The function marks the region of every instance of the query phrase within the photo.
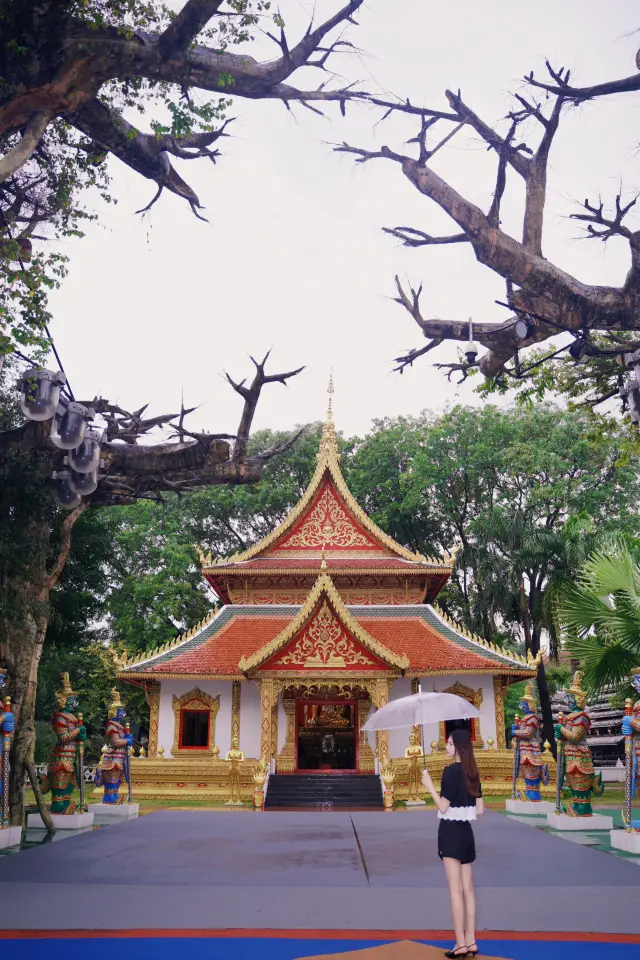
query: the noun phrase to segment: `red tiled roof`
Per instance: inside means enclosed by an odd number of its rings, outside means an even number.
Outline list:
[[[394,652],[406,654],[411,664],[411,669],[446,670],[454,668],[462,673],[468,670],[496,670],[496,661],[484,656],[481,649],[476,653],[445,637],[418,617],[376,619],[367,617],[362,623],[363,627],[380,642]]]
[[[158,664],[150,663],[147,668],[154,673],[216,674],[238,673],[238,663],[242,656],[249,656],[280,633],[290,621],[291,617],[277,617],[269,616],[261,617],[236,615],[228,624],[199,646],[195,646],[184,653]]]
[[[396,608],[387,608],[384,615],[375,615],[374,610],[360,608],[360,616],[352,606],[351,611],[365,631],[390,651],[400,656],[407,655],[412,671],[447,671],[461,673],[472,671],[496,672],[505,670],[522,675],[527,671],[517,663],[482,648],[443,625],[441,632],[424,618],[437,622],[428,608],[415,607],[416,615],[410,615]],[[146,674],[160,675],[164,674],[221,675],[238,674],[240,658],[249,658],[277,636],[292,620],[291,607],[284,616],[274,615],[275,608],[244,608],[247,612],[228,605],[205,630],[205,636],[188,641],[182,653],[179,648],[126,671],[127,675]]]

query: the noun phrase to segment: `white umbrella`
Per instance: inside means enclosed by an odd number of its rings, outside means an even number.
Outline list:
[[[462,697],[444,692],[421,692],[390,702],[373,713],[365,723],[363,729],[367,731],[386,730],[421,725],[434,722],[478,718],[480,714],[477,708]]]
[[[363,730],[369,732],[409,727],[435,722],[477,718],[480,714],[477,708],[462,697],[444,692],[421,692],[390,702],[373,713],[363,726]],[[422,729],[422,743],[424,755],[424,733]],[[426,755],[423,760],[426,767]]]

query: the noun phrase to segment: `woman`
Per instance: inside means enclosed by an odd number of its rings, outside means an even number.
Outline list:
[[[471,733],[465,729],[457,729],[452,732],[446,743],[447,755],[454,758],[454,762],[443,770],[440,795],[436,791],[428,770],[424,770],[422,781],[425,788],[431,795],[438,809],[439,828],[438,833],[438,853],[443,862],[449,885],[451,906],[456,943],[453,949],[444,953],[447,958],[477,956],[478,948],[475,939],[476,908],[472,874],[472,864],[476,858],[474,837],[471,822],[484,812],[480,780],[471,742]]]

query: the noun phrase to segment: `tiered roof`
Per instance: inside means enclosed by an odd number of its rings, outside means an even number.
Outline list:
[[[254,676],[293,674],[297,676],[329,677],[346,671],[367,673],[373,670],[388,675],[408,676],[473,674],[524,677],[536,673],[530,661],[490,644],[458,627],[441,612],[429,605],[344,606],[330,578],[323,572],[304,606],[272,605],[228,605],[172,643],[137,660],[120,663],[119,676],[128,679],[243,679]]]
[[[330,404],[313,478],[301,500],[277,529],[251,548],[226,560],[214,561],[211,555],[201,557],[204,574],[226,605],[177,640],[134,661],[120,663],[119,676],[135,682],[163,679],[241,679],[265,676],[326,678],[363,675],[402,676],[478,674],[530,677],[536,672],[531,663],[466,632],[430,604],[450,575],[453,559],[440,560],[413,553],[391,539],[368,517],[350,493],[342,475]],[[231,594],[242,597],[242,583],[248,602],[231,602]]]
[[[421,586],[420,601],[434,599],[450,575],[452,567],[451,558],[442,560],[412,552],[392,539],[369,518],[350,492],[340,469],[340,458],[331,407],[329,407],[318,454],[316,471],[302,498],[279,526],[254,546],[227,559],[214,560],[211,554],[201,556],[203,573],[223,601],[228,604],[242,589],[241,583],[260,583],[262,592],[281,588],[284,595],[291,586],[274,587],[284,577],[298,576],[298,582],[310,589],[324,561],[338,588],[347,584],[345,578],[378,577],[377,586],[394,591],[396,602],[403,602],[403,583],[410,579],[413,586]]]

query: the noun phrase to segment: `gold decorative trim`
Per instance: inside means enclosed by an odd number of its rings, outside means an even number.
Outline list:
[[[207,680],[230,681],[246,682],[249,679],[240,673],[226,674],[200,673],[186,673],[174,672],[175,673],[162,672],[136,673],[120,671],[116,675],[117,678],[128,682],[135,683],[138,678],[142,681],[151,680],[159,681],[168,680],[191,680],[198,681]]]
[[[149,706],[150,714],[149,732],[148,757],[152,758],[157,756],[158,746],[159,720],[160,690],[160,684],[153,684],[145,693],[146,699]]]
[[[459,635],[466,639],[515,664],[521,664],[526,667],[529,672],[536,673],[536,663],[529,650],[527,659],[517,654],[506,650],[501,646],[493,644],[481,637],[468,631],[463,625],[457,623],[451,618],[436,604],[432,604],[431,608],[436,615],[451,629]],[[463,671],[466,673],[472,671]]]
[[[241,684],[237,681],[232,681],[232,700],[231,739],[232,745],[235,738],[240,743],[241,697]]]
[[[367,738],[366,732],[362,729],[372,705],[371,701],[360,699],[356,701],[358,736],[358,773],[374,773],[375,769],[375,756]]]
[[[285,742],[277,758],[277,773],[293,773],[295,769],[295,760],[296,702],[294,699],[283,699],[282,702],[284,711],[286,716],[286,725]]]
[[[425,565],[417,566],[406,569],[398,568],[367,568],[331,567],[331,573],[333,577],[341,575],[362,576],[378,575],[385,576],[417,576],[450,574],[451,569],[445,566],[435,567]],[[290,567],[286,569],[260,569],[256,568],[240,569],[233,567],[226,569],[223,565],[209,566],[203,565],[202,570],[204,574],[247,577],[260,576],[288,576],[292,574],[312,576],[321,570],[321,559],[316,567]]]
[[[494,677],[493,682],[495,713],[496,729],[497,749],[506,749],[506,741],[505,720],[504,707],[505,685],[501,677]]]
[[[171,753],[174,758],[186,758],[199,759],[207,757],[218,758],[219,750],[215,742],[215,735],[216,719],[220,706],[220,695],[214,698],[196,687],[179,697],[172,696],[172,707],[174,714],[174,739]],[[205,710],[209,712],[209,745],[205,748],[180,748],[180,717],[182,710],[189,708],[195,710]]]
[[[126,676],[128,670],[134,666],[138,666],[146,662],[150,663],[157,658],[175,649],[195,637],[207,626],[215,619],[220,611],[219,608],[214,608],[210,614],[185,633],[180,635],[172,641],[169,641],[160,647],[155,648],[152,652],[146,652],[136,658],[128,660],[125,653],[124,659],[119,659],[117,664],[120,668],[117,672],[118,677]]]
[[[399,556],[411,561],[432,564],[438,567],[446,567],[449,574],[454,566],[444,564],[440,561],[414,553],[403,547],[386,534],[370,519],[351,494],[341,473],[332,417],[329,414],[323,432],[316,470],[303,496],[281,524],[252,547],[231,557],[231,562],[242,563],[262,553],[277,542],[296,522],[309,506],[321,485],[326,473],[329,473],[346,506],[364,529],[378,541]],[[214,572],[217,564],[212,560],[211,553],[205,557],[201,552],[201,561],[207,572]],[[230,559],[222,559],[219,563],[228,563]]]
[[[403,670],[410,666],[410,661],[406,655],[399,656],[384,646],[367,632],[349,612],[328,575],[324,573],[319,576],[304,605],[288,625],[272,640],[248,658],[242,657],[238,665],[240,670],[247,672],[258,667],[282,648],[302,629],[313,613],[322,595],[326,594],[338,617],[346,628],[352,633],[365,648],[396,669]]]

